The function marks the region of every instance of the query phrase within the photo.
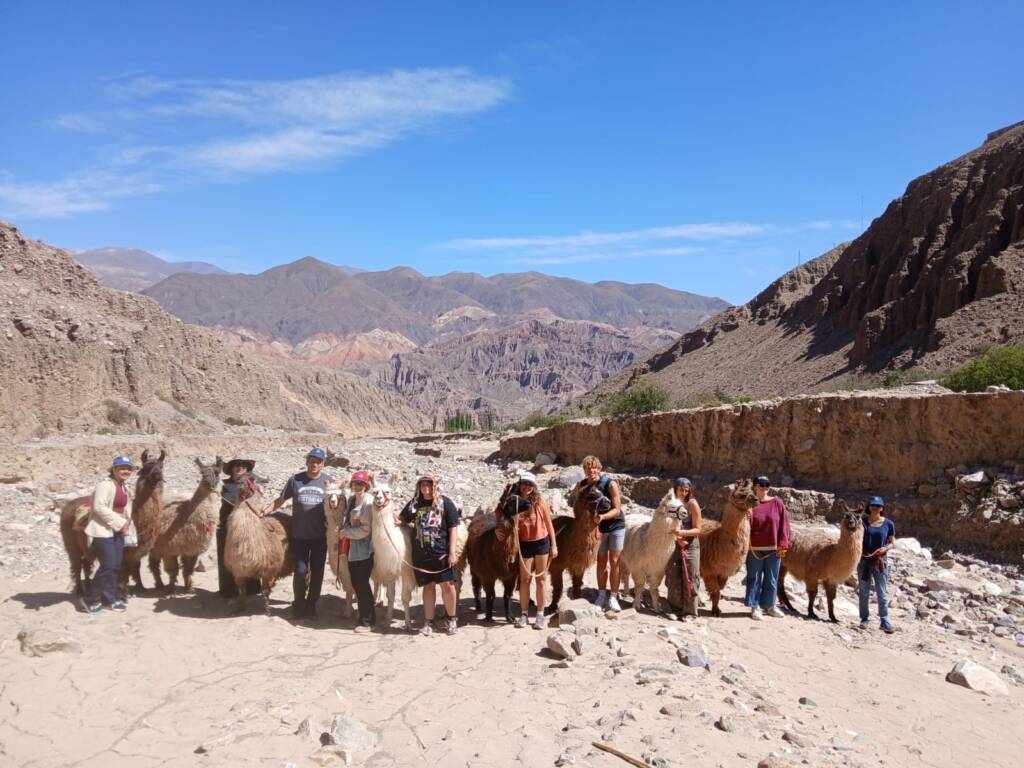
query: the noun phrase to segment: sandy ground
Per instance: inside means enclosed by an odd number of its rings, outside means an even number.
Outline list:
[[[842,590],[837,625],[794,617],[752,622],[739,604],[740,578],[731,580],[724,616],[685,624],[626,609],[616,617],[588,620],[594,630],[581,657],[564,669],[544,648],[547,632],[479,623],[466,579],[460,602],[461,628],[456,636],[411,637],[400,629],[400,608],[390,631],[355,634],[334,588],[327,588],[317,625],[293,624],[283,616],[290,599],[289,584],[277,586],[271,615],[232,616],[215,592],[216,573],[197,573],[197,592],[166,597],[152,592],[132,599],[127,613],[82,614],[67,594],[67,575],[55,570],[15,579],[0,576],[0,765],[51,766],[343,765],[342,758],[320,747],[318,737],[336,714],[353,716],[376,735],[376,745],[352,755],[353,763],[377,766],[627,765],[590,745],[598,740],[659,766],[753,766],[774,752],[780,765],[923,766],[1018,766],[1024,749],[1024,688],[1005,677],[1010,695],[992,698],[944,681],[958,659],[969,657],[998,673],[1004,663],[1024,670],[1024,651],[1010,638],[991,638],[984,645],[896,612],[900,633],[857,632],[851,590]],[[24,654],[16,635],[22,630],[42,631],[76,640],[82,652],[58,651],[35,657]],[[678,662],[676,646],[704,649],[711,670],[693,669]],[[307,736],[295,733],[309,716],[319,723]],[[407,443],[387,450],[412,451]]]

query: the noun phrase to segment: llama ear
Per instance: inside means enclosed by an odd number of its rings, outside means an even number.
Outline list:
[[[194,463],[200,468],[203,468],[203,463],[201,459],[202,458],[197,457],[194,459]]]
[[[159,456],[159,460],[161,463],[165,460],[166,452],[164,448],[161,448],[160,454]]]
[[[141,460],[142,464],[143,464],[147,463],[148,459],[148,450],[144,450],[141,455]]]
[[[215,466],[216,466],[218,470],[222,468],[224,463],[224,461],[222,457],[218,455],[217,454],[215,461]]]

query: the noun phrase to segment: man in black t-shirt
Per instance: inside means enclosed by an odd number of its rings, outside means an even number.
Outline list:
[[[306,470],[289,478],[280,495],[273,504],[271,511],[276,511],[287,499],[292,499],[292,524],[291,541],[295,563],[293,582],[294,601],[292,610],[293,618],[316,619],[316,603],[320,595],[326,562],[327,551],[325,502],[326,488],[333,481],[330,476],[322,472],[327,453],[321,448],[314,448],[306,455]],[[309,577],[308,592],[306,586],[307,573]]]

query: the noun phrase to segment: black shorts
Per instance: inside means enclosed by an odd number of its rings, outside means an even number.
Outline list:
[[[542,539],[534,541],[520,541],[520,547],[523,558],[530,558],[541,555],[550,555],[551,547],[550,537],[546,537]]]
[[[448,565],[448,557],[437,559],[431,559],[418,562],[413,559],[415,579],[418,586],[424,586],[431,583],[451,582],[456,580],[456,569]]]

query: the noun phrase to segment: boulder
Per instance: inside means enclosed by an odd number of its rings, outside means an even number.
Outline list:
[[[958,662],[946,676],[947,682],[953,683],[990,696],[998,695],[1004,696],[1009,694],[1008,688],[996,673],[968,659],[964,659]]]
[[[585,476],[581,467],[577,466],[569,466],[552,476],[549,482],[549,487],[555,488],[570,489],[574,487],[579,481],[583,480]]]
[[[687,648],[677,648],[677,654],[678,660],[684,665],[693,668],[698,668],[711,669],[704,653],[701,649]]]
[[[552,465],[557,463],[558,459],[556,454],[549,452],[539,452],[534,459],[534,467],[540,467],[546,465]]]
[[[574,634],[570,632],[560,630],[552,633],[547,637],[546,644],[548,650],[557,657],[570,660],[574,659],[578,655],[572,644],[576,638]]]
[[[351,763],[353,755],[362,752],[367,752],[376,748],[378,741],[377,735],[371,731],[360,721],[350,716],[338,714],[334,716],[329,730],[321,734],[320,740],[323,745],[333,747],[333,752],[342,756],[346,764]]]
[[[962,490],[968,492],[975,492],[981,490],[989,485],[989,478],[983,470],[979,470],[976,472],[958,476],[956,480],[957,487]]]
[[[600,616],[602,611],[585,599],[580,598],[568,601],[564,601],[560,603],[558,611],[558,619],[559,625],[565,625],[572,624],[583,619]]]

